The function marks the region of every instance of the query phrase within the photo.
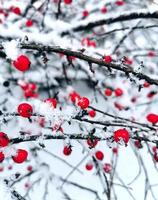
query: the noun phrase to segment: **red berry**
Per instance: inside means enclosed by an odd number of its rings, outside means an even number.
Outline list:
[[[101,10],[101,11],[103,14],[107,12],[107,8],[105,7],[104,6]]]
[[[44,101],[45,102],[50,104],[52,108],[56,108],[57,104],[57,100],[54,98],[49,98]]]
[[[55,132],[59,131],[63,133],[64,131],[62,127],[61,128],[61,124],[56,124],[52,127],[52,131],[56,131]]]
[[[150,86],[151,85],[147,82],[144,82],[143,86],[146,88]]]
[[[27,151],[22,149],[18,149],[16,155],[14,156],[12,156],[13,161],[16,163],[24,163],[22,162],[26,161],[28,154],[28,152]]]
[[[28,183],[25,183],[24,187],[25,185],[25,188],[30,188],[32,186]]]
[[[125,108],[124,106],[116,102],[114,102],[114,105],[117,109],[121,111],[122,110]]]
[[[83,97],[81,98],[80,98],[78,102],[78,107],[79,105],[81,109],[86,109],[88,107],[90,103],[88,98],[84,97]]]
[[[118,141],[122,140],[126,143],[124,144],[127,144],[129,140],[129,132],[125,129],[118,129],[118,130],[114,132],[114,141],[116,142],[120,142]]]
[[[68,60],[72,61],[76,59],[76,57],[74,56],[68,56]]]
[[[27,168],[27,169],[30,173],[33,169],[33,168],[30,164]]]
[[[114,147],[112,150],[114,154],[118,154],[118,148]]]
[[[13,169],[12,165],[9,165],[8,168],[8,170],[12,170]]]
[[[27,103],[23,103],[19,105],[18,108],[18,112],[20,116],[27,118],[31,117],[32,113],[33,113],[33,109],[31,105]]]
[[[63,53],[59,53],[60,58],[61,57],[64,57],[66,55]]]
[[[147,120],[153,124],[156,124],[158,121],[158,115],[151,113],[152,114],[148,114],[146,118],[147,118]]]
[[[90,110],[88,113],[89,116],[93,118],[94,117],[96,116],[96,111],[94,110]]]
[[[95,154],[96,158],[101,161],[102,160],[104,159],[104,155],[102,151],[97,151]]]
[[[83,38],[81,42],[81,43],[84,47],[85,45],[90,47],[94,47],[95,49],[96,45],[96,42],[91,40],[87,37],[85,38]]]
[[[21,11],[19,7],[12,7],[11,10],[14,14],[21,15]]]
[[[37,93],[33,93],[32,99],[33,98],[38,98],[39,96],[39,94]]]
[[[114,3],[119,6],[120,6],[124,5],[124,1],[120,0],[118,0]]]
[[[138,149],[142,148],[142,145],[140,141],[138,140],[137,139],[134,143],[134,144]]]
[[[105,173],[110,173],[112,169],[112,168],[111,164],[107,163],[106,162],[103,166],[103,169]]]
[[[112,62],[112,58],[109,54],[108,56],[104,56],[104,58],[103,58],[106,63],[111,63]]]
[[[0,166],[0,172],[4,171],[4,167]]]
[[[132,97],[131,100],[132,103],[134,103],[138,100],[137,99],[136,97]]]
[[[117,96],[118,97],[123,95],[123,90],[120,88],[116,88],[114,92],[115,92],[115,96]]]
[[[83,38],[81,42],[81,43],[84,47],[85,45],[88,46],[89,46],[90,40],[87,36],[86,38]]]
[[[90,13],[86,10],[84,10],[82,14],[84,16],[82,17],[87,17],[89,14]]]
[[[53,0],[54,3],[59,3],[59,0]]]
[[[20,55],[17,59],[18,60],[14,60],[13,63],[14,67],[20,71],[25,72],[23,71],[27,71],[30,67],[31,62],[30,61],[28,57],[24,55]]]
[[[25,98],[29,98],[34,96],[34,92],[31,90],[25,90],[24,94]]]
[[[4,152],[0,152],[0,163],[3,162],[3,161],[5,157],[3,153]]]
[[[94,47],[95,49],[96,46],[96,42],[94,41],[90,41],[89,43],[89,47]]]
[[[28,89],[29,88],[29,84],[24,82],[20,83],[18,83],[22,90],[24,90],[24,91]]]
[[[107,89],[106,88],[104,92],[105,96],[111,96],[112,94],[112,90],[108,88]]]
[[[46,123],[45,118],[41,117],[40,117],[38,121],[39,125],[42,127],[46,126],[45,125],[45,121]]]
[[[148,98],[153,98],[155,94],[156,96],[157,92],[155,91],[150,91],[147,95]]]
[[[64,0],[64,3],[67,4],[67,5],[72,3],[72,0]]]
[[[73,103],[76,103],[77,100],[77,103],[80,98],[81,98],[80,95],[76,92],[74,91],[69,94],[70,98]]]
[[[155,154],[157,151],[157,146],[153,146],[152,149],[152,150]]]
[[[133,60],[128,58],[129,57],[125,57],[124,63],[127,65],[132,65],[133,64]]]
[[[98,139],[93,139],[92,141],[89,137],[87,140],[87,144],[88,144],[90,148],[94,148],[98,143]]]
[[[34,83],[28,83],[28,88],[31,90],[36,90],[37,89],[37,85]]]
[[[9,142],[9,138],[8,137],[5,133],[1,132],[0,133],[0,147],[4,147],[8,146]]]
[[[93,169],[93,165],[90,161],[90,163],[87,163],[85,167],[87,171],[88,170],[89,171]]]
[[[63,154],[67,156],[71,154],[72,150],[71,146],[65,146],[63,150]]]
[[[157,153],[154,153],[154,159],[157,163],[158,161],[158,157]]]
[[[3,14],[4,12],[4,11],[1,7],[0,9],[0,14]]]
[[[4,12],[4,16],[7,17],[10,15],[6,12]]]
[[[25,25],[28,27],[31,27],[33,25],[33,21],[30,19],[27,20]]]
[[[151,51],[149,51],[148,54],[149,57],[154,57],[155,56],[155,52]]]

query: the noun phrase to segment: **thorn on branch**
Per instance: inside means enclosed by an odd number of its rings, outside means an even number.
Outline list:
[[[95,73],[94,68],[93,70],[92,63],[90,62],[88,62],[90,71],[93,73]]]
[[[47,56],[45,52],[42,52],[42,60],[45,65],[47,63],[49,59],[48,60]]]

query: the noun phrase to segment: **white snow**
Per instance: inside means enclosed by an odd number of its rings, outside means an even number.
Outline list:
[[[13,200],[12,195],[11,197],[11,192],[7,185],[4,183],[4,180],[0,179],[0,199],[3,200]]]
[[[19,41],[17,40],[12,40],[10,41],[2,42],[2,46],[4,47],[4,50],[7,56],[7,58],[11,59],[12,60],[16,60],[17,56],[18,58],[19,51],[18,47]]]

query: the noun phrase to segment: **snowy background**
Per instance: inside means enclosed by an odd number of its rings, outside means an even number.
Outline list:
[[[158,126],[147,121],[147,115],[151,113],[158,114],[157,106],[158,98],[158,71],[157,67],[158,61],[158,42],[157,38],[158,32],[158,2],[150,0],[120,0],[74,0],[68,5],[65,0],[39,0],[35,1],[25,0],[0,0],[0,7],[0,108],[1,112],[0,119],[0,131],[6,133],[10,140],[17,138],[24,140],[29,139],[33,136],[39,136],[36,140],[15,143],[11,142],[8,146],[1,149],[5,156],[5,160],[0,165],[0,199],[5,200],[19,199],[23,197],[23,200],[60,200],[64,199],[73,200],[108,200],[119,199],[154,200],[158,199],[158,173],[156,156],[158,151],[152,149],[158,144],[157,135]],[[88,97],[91,107],[86,109],[87,113],[83,116],[80,107],[72,103],[69,95],[74,91],[82,97]],[[26,102],[32,105],[34,114],[30,120],[16,115],[18,104]],[[16,69],[12,63],[21,55],[27,55],[31,62],[30,69],[24,73]],[[126,147],[123,141],[116,143],[113,139],[114,130],[124,127],[130,132],[130,140]],[[13,161],[12,157],[18,148],[28,150],[28,158],[24,163],[18,164]],[[101,139],[95,148],[89,148],[87,141],[91,134]],[[27,83],[34,83],[36,87],[33,93],[26,93],[22,86]],[[43,101],[51,97],[57,99],[57,107],[53,109],[49,104]],[[63,155],[63,148],[67,145],[72,145],[72,153],[68,156]],[[95,153],[98,149],[104,153],[104,158],[101,162],[95,158]],[[112,165],[110,173],[104,172],[103,167],[106,162]],[[112,57],[112,62],[104,64],[104,56]],[[97,115],[93,118],[87,114],[93,108]],[[117,87],[124,91],[120,97],[115,94]],[[85,168],[87,163],[93,164],[93,169],[89,171]],[[112,92],[112,96],[106,96],[105,91],[108,87]],[[70,139],[80,134],[81,139]],[[138,142],[142,145],[139,149],[134,141]],[[114,148],[118,148],[118,154],[113,153]],[[44,135],[55,137],[47,140]],[[109,186],[111,197],[107,197]],[[39,125],[44,118],[44,126]],[[26,24],[31,20],[31,25]],[[147,75],[141,78],[143,74]],[[16,192],[21,196],[19,198]]]

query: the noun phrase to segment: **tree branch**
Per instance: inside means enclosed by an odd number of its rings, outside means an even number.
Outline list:
[[[130,12],[124,12],[124,13],[120,15],[115,17],[111,17],[103,19],[100,19],[93,22],[90,22],[86,24],[81,21],[77,26],[68,31],[66,31],[62,32],[62,36],[69,34],[69,32],[73,31],[74,32],[86,31],[96,27],[108,24],[110,24],[118,22],[122,22],[130,20],[143,19],[148,19],[153,18],[157,19],[158,17],[158,12],[156,11],[152,12],[152,13],[147,10],[143,10],[145,11],[133,11],[129,13]]]

